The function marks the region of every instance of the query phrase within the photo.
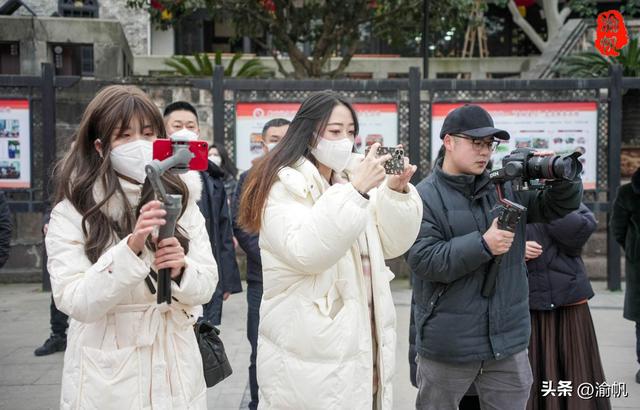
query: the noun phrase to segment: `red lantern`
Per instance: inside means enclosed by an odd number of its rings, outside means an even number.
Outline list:
[[[276,7],[275,2],[272,0],[261,0],[262,7],[267,11],[271,13],[275,13]]]
[[[536,0],[514,0],[516,6],[521,7],[529,7],[535,4],[536,2]]]
[[[165,8],[164,7],[160,2],[161,1],[155,0],[151,0],[150,3],[151,7],[159,11],[161,11]]]

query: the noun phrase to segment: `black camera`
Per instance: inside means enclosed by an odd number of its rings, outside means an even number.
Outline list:
[[[581,153],[577,152],[564,156],[552,156],[542,157],[534,155],[535,150],[524,148],[520,148],[513,151],[502,159],[503,168],[490,172],[490,178],[495,181],[501,182],[512,181],[514,190],[543,189],[547,186],[547,182],[555,180],[573,180],[582,170],[582,164],[577,160]],[[544,180],[544,183],[540,183],[539,180]]]

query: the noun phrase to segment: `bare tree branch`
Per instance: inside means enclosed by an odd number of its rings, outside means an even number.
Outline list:
[[[359,40],[357,36],[352,36],[348,50],[340,62],[337,68],[329,72],[328,75],[329,77],[333,78],[343,73],[349,64],[358,46]]]
[[[560,21],[561,25],[565,25],[564,24],[571,13],[572,11],[570,7],[566,5],[560,13]]]
[[[264,42],[256,38],[251,39],[261,47],[270,52],[275,61],[278,68],[278,72],[279,72],[286,78],[292,77],[292,73],[288,72],[284,67],[278,55],[278,51],[272,47],[271,48]]]

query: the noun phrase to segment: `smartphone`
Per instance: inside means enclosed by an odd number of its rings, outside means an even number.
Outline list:
[[[208,168],[208,145],[206,141],[195,140],[195,141],[182,142],[181,144],[188,145],[189,150],[195,155],[189,163],[189,170],[203,171]],[[173,154],[173,142],[169,139],[156,139],[153,144],[153,158],[161,161],[169,157]]]
[[[402,148],[390,147],[378,147],[377,151],[376,153],[378,157],[389,154],[393,157],[384,163],[385,173],[388,174],[399,175],[403,173],[404,169],[404,151]],[[367,147],[365,151],[365,157],[369,152],[371,147]]]

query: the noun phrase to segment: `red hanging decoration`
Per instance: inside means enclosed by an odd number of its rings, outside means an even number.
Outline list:
[[[160,1],[156,0],[151,0],[150,3],[151,7],[159,11],[165,10],[163,9],[166,8],[162,5]]]
[[[529,7],[535,4],[536,2],[536,0],[514,0],[516,6],[521,7]]]
[[[267,11],[271,13],[275,13],[276,7],[275,2],[272,0],[261,0],[262,7]]]

